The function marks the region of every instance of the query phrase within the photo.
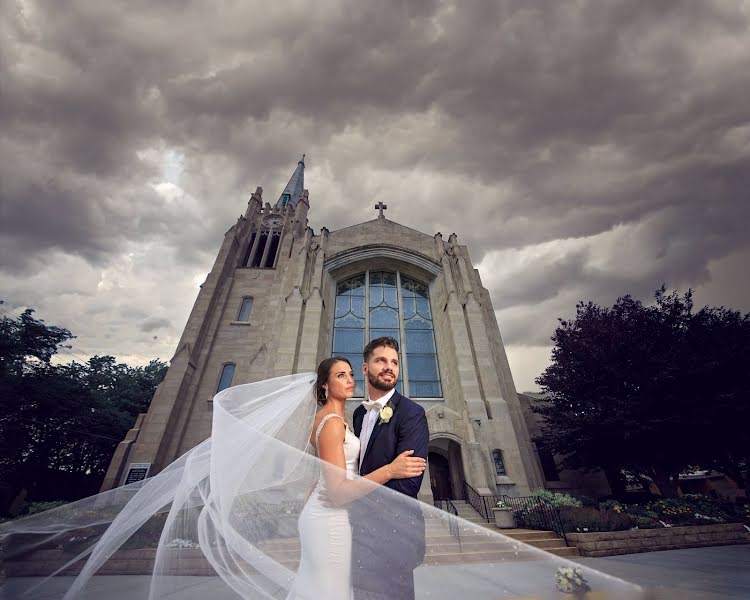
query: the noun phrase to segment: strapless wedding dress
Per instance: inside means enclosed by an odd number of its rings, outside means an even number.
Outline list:
[[[347,508],[329,508],[322,505],[321,496],[326,491],[323,473],[301,513],[298,521],[301,546],[301,560],[294,583],[287,600],[319,599],[334,600],[350,600],[352,595],[351,578],[351,558],[352,532]],[[360,441],[346,424],[344,444],[347,478],[351,479],[358,474],[358,465],[360,450]],[[330,418],[342,418],[335,414],[328,414],[321,421],[316,431],[315,440],[317,454],[318,438],[323,427]]]

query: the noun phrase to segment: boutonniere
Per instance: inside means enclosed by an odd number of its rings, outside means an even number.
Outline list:
[[[379,411],[379,418],[378,425],[387,424],[393,416],[393,410],[392,405],[390,399],[387,404]]]

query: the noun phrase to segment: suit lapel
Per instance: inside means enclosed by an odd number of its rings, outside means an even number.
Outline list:
[[[354,432],[357,437],[359,437],[361,432],[364,415],[367,411],[361,405],[353,412],[353,420]]]
[[[381,424],[378,416],[378,420],[375,425],[368,441],[368,444],[364,456],[363,463],[371,451],[375,441],[382,428],[388,424]],[[400,400],[400,394],[396,390],[389,401],[393,408],[394,413],[389,422],[393,420]]]

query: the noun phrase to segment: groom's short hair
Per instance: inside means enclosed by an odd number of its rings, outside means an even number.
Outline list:
[[[394,349],[398,354],[400,351],[399,343],[394,337],[384,336],[375,339],[369,342],[364,349],[363,354],[364,363],[367,363],[372,355],[375,349],[381,347],[386,347]]]

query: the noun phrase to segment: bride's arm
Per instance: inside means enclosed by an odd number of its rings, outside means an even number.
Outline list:
[[[341,419],[330,419],[324,425],[318,440],[318,453],[323,463],[323,473],[330,502],[335,506],[345,505],[372,492],[375,488],[374,484],[383,484],[393,479],[409,478],[421,475],[424,470],[425,460],[419,457],[411,457],[413,451],[409,450],[402,453],[392,462],[372,472],[363,478],[352,480],[346,479],[346,464],[344,450],[345,425]]]

